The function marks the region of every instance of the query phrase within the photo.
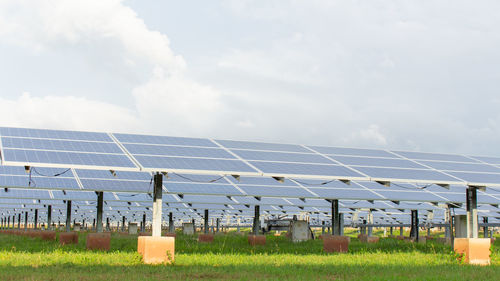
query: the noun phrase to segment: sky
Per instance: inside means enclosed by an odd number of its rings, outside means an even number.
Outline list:
[[[61,0],[0,0],[0,126],[136,133],[323,145],[500,156],[500,22],[498,1],[391,1],[387,0],[355,1],[242,0],[238,1],[102,0],[71,1]]]

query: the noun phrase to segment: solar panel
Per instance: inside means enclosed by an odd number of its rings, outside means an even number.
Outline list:
[[[138,169],[128,157],[110,137],[105,133],[78,132],[74,131],[48,130],[13,128],[0,128],[0,138],[2,145],[2,159],[5,164],[14,165],[27,165],[34,166],[39,165],[43,166],[49,164],[61,167],[74,166],[117,169],[115,168],[128,169]]]

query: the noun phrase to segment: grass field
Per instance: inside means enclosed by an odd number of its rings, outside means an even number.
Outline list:
[[[492,249],[492,265],[485,267],[472,266],[460,264],[449,246],[431,242],[426,244],[409,243],[388,238],[382,240],[377,244],[363,244],[352,238],[348,254],[323,254],[321,240],[308,241],[300,243],[291,243],[284,237],[267,236],[267,245],[254,247],[248,245],[246,237],[234,234],[217,235],[213,244],[199,244],[194,237],[178,235],[176,241],[175,263],[171,265],[143,265],[136,251],[137,237],[113,234],[110,252],[105,253],[85,250],[85,233],[81,233],[79,244],[62,246],[55,242],[49,242],[33,238],[0,234],[0,280],[180,280],[340,280],[498,280],[500,273],[500,244],[498,239]]]

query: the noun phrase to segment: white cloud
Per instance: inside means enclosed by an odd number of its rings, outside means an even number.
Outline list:
[[[81,97],[75,97],[71,96],[63,97],[48,96],[44,97],[34,97],[27,93],[23,93],[18,99],[12,100],[0,98],[1,109],[0,112],[0,119],[5,126],[35,127],[74,130],[95,130],[100,131],[112,129],[116,131],[121,131],[130,132],[135,128],[139,128],[141,123],[133,112],[125,108],[111,104],[94,101]]]

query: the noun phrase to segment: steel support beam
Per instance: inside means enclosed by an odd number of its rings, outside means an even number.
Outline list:
[[[121,231],[124,232],[125,231],[125,227],[126,217],[124,216],[122,216],[122,226]]]
[[[38,227],[38,209],[35,209],[34,218],[34,229],[36,230]]]
[[[419,225],[418,214],[418,210],[411,210],[411,224],[410,237],[414,237],[417,241],[419,237]]]
[[[467,238],[478,238],[478,227],[477,204],[477,187],[469,186],[466,191],[466,200],[467,222]]]
[[[209,233],[209,210],[207,209],[205,209],[204,214],[204,233],[207,234]]]
[[[258,235],[260,231],[260,205],[255,205],[254,214],[253,234]]]
[[[169,212],[169,233],[175,233],[175,228],[173,218],[173,213],[171,212]]]
[[[100,233],[103,232],[103,192],[98,192],[97,195],[97,208],[96,225],[94,229],[96,229],[96,232]]]
[[[71,200],[67,200],[66,224],[66,232],[70,232],[71,230],[71,212],[72,202]]]
[[[24,229],[26,232],[28,225],[28,213],[26,210],[25,215],[24,225]]]
[[[154,182],[153,207],[152,230],[152,237],[161,237],[162,225],[162,195],[163,175],[160,173],[156,173],[154,176]]]
[[[48,205],[47,210],[47,221],[48,225],[47,229],[50,230],[52,230],[52,206],[50,205]]]
[[[483,232],[484,234],[483,233],[484,238],[488,238],[488,226],[486,225],[484,226],[483,227]],[[488,217],[483,217],[483,223],[486,224],[488,223]]]
[[[336,200],[331,200],[332,218],[332,228],[333,233],[332,234],[336,236],[340,236],[341,235],[340,226],[339,207],[337,198]]]
[[[144,212],[142,220],[142,227],[141,231],[144,232],[145,232],[146,226],[146,215]]]

